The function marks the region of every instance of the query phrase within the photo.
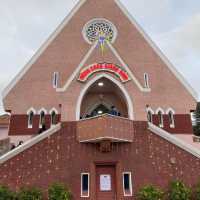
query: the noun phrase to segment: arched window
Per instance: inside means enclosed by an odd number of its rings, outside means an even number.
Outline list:
[[[45,112],[43,111],[41,111],[40,116],[40,121],[39,128],[42,128],[45,124]]]
[[[33,122],[34,112],[32,111],[30,111],[28,115],[28,128],[32,128],[33,126]]]
[[[169,111],[168,115],[169,119],[170,127],[173,128],[175,127],[174,114],[172,111]]]
[[[144,86],[145,88],[149,88],[149,77],[147,73],[144,73]]]
[[[56,123],[56,113],[57,112],[53,111],[51,113],[51,125],[55,125]]]
[[[165,126],[163,124],[163,113],[160,111],[158,111],[158,115],[159,125],[161,127]]]
[[[152,123],[153,119],[152,121],[152,112],[150,111],[147,112],[147,117],[148,121]]]

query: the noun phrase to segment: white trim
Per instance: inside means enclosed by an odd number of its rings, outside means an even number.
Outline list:
[[[80,0],[71,11],[67,16],[61,23],[57,28],[49,37],[43,44],[30,60],[22,69],[9,84],[3,91],[2,94],[3,99],[5,98],[12,89],[17,83],[25,74],[30,68],[37,60],[47,48],[51,43],[58,35],[68,23],[75,14],[86,1],[87,0]]]
[[[65,84],[62,88],[57,88],[56,91],[58,92],[62,92],[66,91],[68,87],[75,78],[79,72],[90,56],[98,44],[98,40],[97,42],[92,45],[94,46],[92,46],[84,57],[79,65],[71,75]]]
[[[122,11],[130,21],[136,28],[148,43],[160,57],[162,60],[171,71],[176,77],[184,86],[197,102],[198,100],[198,95],[197,93],[192,87],[185,79],[177,70],[169,60],[162,52],[157,46],[150,38],[145,32],[143,29],[136,21],[121,2],[120,0],[115,0],[115,2]]]
[[[166,110],[166,114],[169,114],[170,110],[174,115],[175,113],[174,109],[171,108],[171,107]]]
[[[153,121],[153,116],[154,112],[151,107],[147,107],[146,110],[147,115],[147,119],[150,123],[151,122]],[[151,115],[150,118],[151,116],[150,122],[148,117],[149,113],[149,111]]]
[[[146,110],[147,114],[150,110],[151,114],[155,114],[154,110],[150,107],[147,107]]]
[[[40,114],[39,123],[39,128],[42,128],[42,124],[41,113],[44,112],[44,118],[45,116],[46,114],[47,116],[47,110],[45,108],[41,108],[38,112],[39,116]],[[44,119],[44,120],[45,120],[46,119]]]
[[[133,192],[132,183],[132,176],[131,172],[123,172],[123,190],[124,196],[133,196]],[[126,174],[130,175],[129,176],[130,191],[130,194],[126,194],[125,190],[124,179],[124,175]]]
[[[156,113],[157,115],[160,110],[163,115],[165,114],[164,110],[160,107],[158,108],[157,109],[155,113]]]
[[[34,137],[26,142],[25,142],[21,145],[13,150],[7,153],[0,157],[0,164],[2,164],[8,160],[12,158],[22,152],[36,144],[48,137],[49,137],[53,134],[61,129],[61,125],[59,122],[59,124],[49,129],[41,134]]]
[[[53,107],[49,112],[50,116],[51,115],[53,111],[57,114],[58,114],[58,113],[57,109]]]
[[[81,173],[81,197],[84,198],[89,198],[90,196],[90,173]],[[88,175],[88,194],[87,195],[83,195],[82,187],[82,183],[83,179],[82,180],[83,176],[84,175]]]
[[[161,137],[171,143],[186,151],[194,156],[198,158],[200,158],[200,150],[189,144],[185,142],[177,137],[166,131],[151,123],[148,123],[148,129],[153,133]]]
[[[55,90],[58,86],[59,78],[59,72],[54,72],[53,74],[52,81],[52,85],[54,89],[55,87]]]
[[[111,140],[113,142],[122,142],[127,143],[134,142],[132,140],[128,140],[114,137],[110,137],[104,136],[106,137],[100,137],[92,139],[86,140],[81,140],[78,142],[83,143],[94,143],[104,140]]]
[[[119,116],[115,116],[108,113],[107,113],[100,115],[87,118],[78,120],[81,121],[85,121],[91,119],[99,118],[102,117],[106,117],[106,116],[110,117],[117,118],[125,120],[129,120],[130,122],[130,119],[123,117]]]
[[[87,114],[91,114],[93,110],[95,110],[99,105],[103,105],[107,108],[109,109],[112,105],[112,104],[107,101],[103,101],[103,103],[100,99],[99,101],[96,101],[95,104],[91,105],[93,106],[87,106],[90,107],[85,109],[86,112],[82,113],[85,114],[81,117],[84,118],[85,118]]]
[[[48,113],[46,109],[45,108],[41,108],[38,112],[39,116],[43,110],[44,114],[45,113],[46,116]]]
[[[34,117],[34,113],[35,112],[31,111],[30,112],[28,115],[28,129],[34,128],[33,127],[33,118],[32,119],[32,123],[30,123],[31,120],[31,113],[33,113],[33,116],[32,117]]]
[[[123,60],[115,49],[110,43],[106,42],[106,43],[110,49],[122,65],[122,66],[130,76],[132,80],[136,85],[139,89],[140,91],[145,92],[149,92],[152,90],[149,88],[144,88],[137,79],[129,68],[128,66]],[[79,65],[72,74],[65,84],[62,88],[57,88],[56,91],[58,92],[62,92],[66,91],[69,86],[71,83],[76,77],[79,73],[81,69],[88,59],[98,44],[98,40],[97,42],[93,44],[93,45],[83,59]]]
[[[159,127],[163,128],[164,127],[164,123],[163,116],[165,113],[163,109],[159,107],[156,111],[157,116],[159,113],[160,111],[161,113],[161,123],[159,118]],[[160,116],[158,116],[158,117],[159,117]]]
[[[33,127],[33,123],[31,126],[30,121],[30,114],[32,111],[35,116],[37,112],[36,111],[32,106],[27,112],[28,118],[28,129],[31,129]]]
[[[105,22],[110,25],[112,25],[110,26],[114,29],[113,30],[114,35],[112,40],[111,43],[114,43],[117,37],[118,33],[116,26],[110,21],[104,18],[94,18],[90,20],[89,20],[84,26],[82,30],[82,34],[85,41],[89,44],[94,44],[90,41],[89,41],[85,33],[86,31],[86,30],[90,24],[96,22],[94,21],[99,22],[101,22],[99,21]]]
[[[58,111],[54,108],[52,108],[49,112],[50,116],[51,124],[51,126],[55,126],[56,124],[57,123],[52,123],[53,122],[52,115],[54,111],[55,113],[55,118],[57,114],[58,116]]]
[[[37,111],[32,107],[28,109],[27,114],[28,115],[29,115],[31,111],[35,114],[33,115],[37,114]]]
[[[133,81],[140,90],[140,91],[145,92],[149,92],[152,90],[149,88],[144,88],[137,79],[132,72],[128,66],[120,56],[116,49],[113,47],[111,43],[107,42],[106,42],[108,46],[114,54],[116,57],[120,62],[125,69],[128,73]]]
[[[171,111],[172,115],[172,123],[170,123],[170,128],[175,128],[175,119],[174,118],[175,112],[172,108],[168,108],[166,111],[166,113],[168,116],[169,119],[169,114]]]
[[[86,83],[84,87],[81,91],[77,101],[76,108],[76,120],[79,121],[80,119],[80,115],[81,105],[83,98],[90,86],[98,80],[102,78],[106,78],[110,80],[120,88],[122,92],[126,101],[127,106],[128,110],[129,119],[134,120],[133,105],[132,101],[128,93],[122,84],[111,76],[105,73],[102,73],[95,76],[95,77]]]
[[[144,87],[146,88],[150,88],[149,81],[149,77],[148,73],[145,72],[144,75]]]

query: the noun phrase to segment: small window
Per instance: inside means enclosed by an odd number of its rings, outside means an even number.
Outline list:
[[[52,111],[51,116],[51,125],[56,125],[56,115],[55,111]]]
[[[132,183],[131,172],[126,172],[124,173],[123,174],[123,184],[124,196],[132,196]]]
[[[192,126],[196,126],[197,122],[196,121],[196,112],[195,111],[191,111],[190,114],[191,116]]]
[[[145,88],[149,88],[149,77],[147,73],[144,73],[144,84]]]
[[[147,117],[148,121],[152,123],[153,119],[152,121],[152,115],[151,111],[148,111],[147,113]]]
[[[176,127],[175,126],[174,115],[172,111],[168,111],[170,112],[168,113],[170,126],[172,128]]]
[[[159,125],[162,129],[163,125],[163,115],[161,111],[159,111],[158,114]]]
[[[58,72],[54,72],[53,75],[53,88],[57,88],[58,87],[59,73]]]
[[[81,176],[81,197],[89,197],[89,173],[82,173]]]
[[[45,126],[45,112],[43,111],[41,111],[40,116],[40,123],[39,128],[43,128],[41,127]]]
[[[32,128],[33,126],[33,119],[34,115],[33,111],[30,111],[29,115],[28,116],[28,128]]]

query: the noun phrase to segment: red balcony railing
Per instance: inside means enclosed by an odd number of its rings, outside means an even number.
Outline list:
[[[104,115],[92,118],[85,119],[78,122],[77,123],[77,138],[79,142],[95,142],[93,143],[100,142],[106,140],[108,140],[112,142],[132,142],[134,133],[133,121],[132,121],[128,119],[115,116],[112,116],[107,114],[105,115]]]

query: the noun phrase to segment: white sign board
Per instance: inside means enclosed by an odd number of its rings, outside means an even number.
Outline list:
[[[111,175],[105,174],[104,175],[100,175],[100,191],[111,191]]]

